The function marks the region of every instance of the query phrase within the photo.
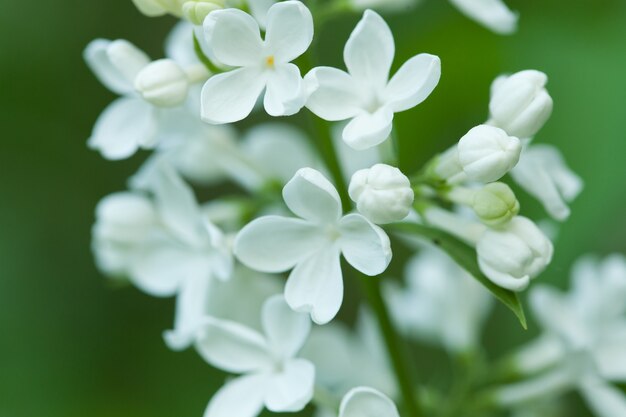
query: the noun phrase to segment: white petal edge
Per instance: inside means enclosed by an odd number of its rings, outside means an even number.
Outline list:
[[[200,355],[211,365],[228,372],[239,373],[268,370],[272,368],[274,362],[265,338],[257,332],[236,322],[221,320],[211,317],[206,317],[199,327],[196,342],[196,348]]]
[[[432,92],[439,82],[441,74],[441,62],[438,56],[427,54],[419,54],[406,61],[391,79],[384,92],[386,104],[395,112],[399,112],[404,111],[416,106],[425,100]]]
[[[326,324],[335,317],[341,306],[343,298],[343,280],[340,262],[340,253],[338,248],[331,246],[320,251],[297,265],[288,278],[285,288],[285,300],[294,311],[310,313],[312,320],[318,324]]]
[[[265,38],[265,45],[268,51],[272,54],[277,62],[283,63],[290,62],[304,53],[308,48],[312,42],[314,29],[313,26],[313,18],[308,8],[300,1],[284,1],[274,4],[269,10],[267,16],[267,28]]]
[[[302,410],[312,399],[314,390],[315,374],[315,368],[312,363],[304,359],[294,359],[284,364],[283,372],[273,374],[268,381],[266,389],[265,404],[268,410],[275,412],[297,412]]]
[[[209,403],[203,417],[255,417],[260,414],[263,408],[263,398],[265,394],[265,388],[268,380],[268,376],[263,374],[259,375],[253,374],[234,379],[225,384],[213,397]]]
[[[392,255],[389,238],[383,229],[373,224],[363,216],[359,214],[349,214],[341,219],[339,228],[341,235],[339,242],[343,256],[354,268],[367,275],[371,276],[378,275],[384,272],[392,259]]]
[[[298,216],[311,222],[322,224],[333,224],[338,221],[342,213],[341,201],[337,190],[323,174],[314,169],[306,167],[298,170],[292,179],[287,183],[283,189],[283,197],[286,204],[291,211]]]
[[[338,69],[330,67],[318,67],[311,70],[305,77],[304,82],[309,93],[309,95],[306,103],[306,107],[319,117],[329,121],[336,121],[345,120],[356,116],[363,111],[362,107],[363,105],[358,86],[352,77],[347,73]]]
[[[311,322],[309,318],[306,314],[298,313],[291,310],[282,295],[276,295],[267,300],[263,305],[262,314],[262,322],[263,328],[271,348],[276,353],[282,358],[293,358],[302,347],[308,336],[311,329]]]
[[[290,269],[324,247],[327,241],[318,227],[300,219],[277,216],[265,216],[256,219],[249,223],[239,232],[234,243],[234,255],[244,264],[253,269],[264,272],[282,272]]]
[[[511,11],[502,0],[450,0],[462,13],[496,33],[505,35],[514,33],[517,29],[518,17],[517,13]]]
[[[203,24],[205,37],[215,57],[223,64],[238,67],[261,65],[262,59],[263,44],[260,33],[259,25],[252,16],[238,9],[230,8],[211,12],[205,19]]]
[[[343,398],[340,406],[339,417],[399,417],[398,410],[392,400],[377,390],[367,387],[358,387],[349,391]]]
[[[306,99],[303,80],[302,80],[299,68],[293,64],[277,64],[274,69],[267,72],[267,84],[264,99],[264,106],[267,113],[272,116],[286,116],[295,114],[304,106]]]
[[[342,133],[343,140],[352,148],[356,150],[363,150],[371,148],[378,145],[387,140],[392,130],[393,113],[390,108],[384,106],[372,114],[365,112],[358,115],[347,124]]]
[[[205,84],[202,89],[201,102],[201,117],[205,122],[215,124],[233,123],[247,117],[252,111],[266,84],[265,76],[260,68],[251,67],[249,68],[241,68],[212,76]]]

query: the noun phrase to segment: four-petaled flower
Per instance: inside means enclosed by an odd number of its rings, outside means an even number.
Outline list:
[[[264,406],[269,410],[275,412],[298,412],[312,399],[315,375],[315,369],[312,363],[307,360],[295,357],[307,339],[311,326],[309,318],[305,315],[291,311],[280,294],[268,299],[263,305],[261,319],[265,335],[236,322],[207,317],[198,333],[196,348],[206,361],[212,365],[225,371],[243,375],[228,382],[217,392],[210,402],[204,417],[253,417],[259,414]]]
[[[305,83],[310,91],[306,106],[314,113],[325,120],[334,121],[352,119],[343,130],[343,140],[355,149],[365,149],[378,145],[386,139],[391,132],[394,113],[407,110],[417,105],[426,99],[438,83],[440,76],[440,59],[436,56],[425,54],[419,54],[408,60],[389,81],[389,74],[395,52],[394,40],[391,31],[385,21],[375,12],[367,10],[349,38],[344,50],[344,59],[348,72],[330,67],[316,67],[305,76]]]
[[[209,14],[204,22],[205,35],[217,60],[236,69],[211,77],[206,83],[202,92],[202,117],[206,122],[217,124],[236,122],[248,116],[264,90],[264,106],[267,113],[273,116],[291,115],[299,111],[304,104],[305,98],[303,84],[299,68],[290,62],[302,54],[308,49],[313,37],[313,21],[310,11],[299,1],[286,1],[272,5],[267,14],[267,28],[264,41],[261,37],[259,25],[253,17],[238,9],[217,10]]]
[[[313,321],[319,324],[328,323],[337,313],[343,301],[343,284],[340,257],[341,253],[353,267],[367,275],[373,276],[384,272],[392,258],[389,239],[383,230],[359,214],[342,215],[341,201],[335,187],[319,172],[310,168],[304,168],[299,170],[283,189],[283,198],[289,209],[302,219],[274,216],[265,216],[252,221],[239,232],[234,245],[234,251],[239,260],[250,267],[265,272],[282,272],[293,268],[286,285],[285,292],[286,301],[294,310],[310,312]]]

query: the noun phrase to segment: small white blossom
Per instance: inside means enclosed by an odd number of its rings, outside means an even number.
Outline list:
[[[548,78],[543,72],[532,70],[524,70],[508,76],[500,76],[493,83],[491,89],[491,99],[489,104],[490,118],[488,123],[503,129],[510,135],[520,138],[529,138],[535,135],[545,123],[552,113],[553,103],[552,99],[545,88]]]
[[[337,313],[343,300],[343,284],[340,257],[341,253],[353,267],[367,275],[373,276],[382,273],[387,267],[391,259],[390,240],[383,230],[358,214],[342,215],[341,201],[335,187],[319,172],[310,168],[304,168],[299,170],[283,189],[283,197],[288,208],[300,218],[292,218],[277,216],[264,216],[253,221],[243,228],[236,238],[234,250],[239,260],[251,268],[266,272],[282,272],[292,269],[285,290],[286,301],[296,311],[310,312],[312,319],[319,324],[328,323]]]
[[[532,221],[524,217],[518,216],[500,228],[487,228],[478,241],[476,247],[480,269],[488,278],[498,285],[513,291],[522,291],[528,286],[529,282],[545,269],[552,259],[553,246],[550,241]]]
[[[375,12],[367,10],[347,41],[344,51],[344,59],[348,72],[330,67],[317,67],[310,71],[305,78],[310,94],[306,106],[314,113],[325,120],[334,121],[351,119],[343,131],[343,140],[355,149],[363,149],[375,146],[386,140],[391,132],[394,113],[401,112],[416,106],[427,98],[438,83],[440,76],[440,61],[438,57],[427,54],[420,54],[408,60],[389,81],[389,73],[395,53],[395,47],[392,33],[385,21]]]
[[[97,217],[93,233],[93,248],[105,273],[125,274],[141,290],[154,296],[164,297],[176,295],[189,279],[216,279],[226,280],[230,277],[232,262],[221,233],[216,227],[203,217],[192,192],[170,166],[161,165],[155,167],[150,185],[155,201],[148,199],[141,194],[120,194],[103,200],[97,210]]]
[[[414,195],[409,179],[397,168],[384,164],[376,164],[370,168],[360,170],[354,173],[349,185],[349,194],[352,200],[356,202],[358,211],[373,222],[379,224],[389,223],[399,221],[407,217],[412,206]]]
[[[372,388],[366,387],[358,387],[353,389],[345,395],[341,402],[339,413],[339,417],[400,417],[396,406],[392,400],[380,392]]]
[[[273,116],[281,116],[295,114],[302,108],[305,99],[302,80],[299,68],[290,62],[302,54],[308,49],[313,37],[313,21],[310,11],[299,1],[290,0],[273,5],[268,12],[265,39],[261,38],[259,25],[253,17],[238,9],[227,9],[214,11],[204,20],[204,29],[207,42],[218,61],[236,69],[213,76],[206,83],[202,92],[202,117],[206,122],[217,124],[236,122],[243,119],[249,115],[258,99],[264,91],[264,106],[267,113]]]
[[[545,371],[536,377],[527,381],[502,388],[496,395],[497,401],[507,404],[545,397],[574,388],[578,389],[592,411],[599,417],[613,417],[626,415],[626,395],[610,382],[626,382],[626,356],[624,352],[626,340],[626,259],[623,255],[611,255],[601,262],[589,257],[584,258],[575,265],[572,277],[572,290],[568,295],[547,286],[535,287],[530,295],[531,307],[545,334],[540,344],[534,344],[522,350],[516,357],[517,368],[523,372]],[[538,363],[543,365],[543,369],[537,367]]]
[[[583,182],[580,177],[568,168],[559,150],[551,145],[540,144],[538,145],[529,145],[523,152],[518,164],[511,172],[512,178],[525,190],[540,201],[546,210],[553,218],[563,221],[569,217],[570,211],[567,203],[573,201],[583,189]]]
[[[229,373],[242,374],[226,383],[212,398],[205,413],[205,417],[253,417],[259,414],[264,407],[273,412],[298,412],[312,399],[315,374],[315,368],[308,360],[297,358],[297,354],[305,342],[310,330],[311,323],[307,316],[290,310],[280,294],[267,300],[263,306],[261,317],[264,335],[236,322],[207,317],[199,331],[196,343],[197,350],[208,363]]]
[[[453,353],[462,353],[475,350],[479,346],[480,330],[490,310],[492,298],[489,294],[478,282],[462,269],[443,252],[431,247],[424,249],[406,265],[406,289],[390,283],[385,289],[389,298],[391,310],[395,321],[404,332],[410,336],[431,341],[440,344]]]
[[[496,33],[505,35],[513,33],[517,30],[518,14],[510,10],[506,5],[503,0],[450,0],[452,4],[456,6],[463,14],[472,19]]]
[[[157,106],[168,107],[176,106],[182,104],[185,100],[187,96],[190,84],[189,80],[185,72],[175,61],[168,59],[163,59],[152,62],[145,67],[137,74],[134,82],[134,86],[138,93],[147,101]]]

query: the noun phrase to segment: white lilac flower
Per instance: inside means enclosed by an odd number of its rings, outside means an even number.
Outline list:
[[[387,12],[397,12],[410,9],[422,1],[420,0],[347,0],[351,7],[355,10],[363,11],[367,9],[374,9]]]
[[[450,0],[452,4],[456,6],[463,14],[472,19],[496,33],[501,34],[511,34],[517,30],[518,14],[510,10],[506,5],[503,0]]]
[[[241,375],[227,382],[212,398],[205,413],[205,417],[253,417],[259,414],[264,407],[273,412],[298,412],[312,399],[315,375],[315,369],[312,363],[307,360],[295,357],[305,342],[310,330],[311,324],[308,316],[291,311],[280,294],[268,299],[263,306],[261,315],[263,334],[236,322],[207,317],[198,332],[196,347],[201,356],[210,364],[227,372]]]
[[[610,383],[626,381],[626,356],[624,349],[626,345],[626,258],[622,255],[611,255],[601,262],[589,257],[584,258],[575,265],[572,276],[572,290],[567,295],[547,286],[533,288],[531,295],[531,307],[545,334],[540,345],[534,344],[522,350],[516,357],[517,368],[523,372],[535,372],[539,370],[537,363],[543,364],[543,372],[528,381],[504,387],[496,393],[496,401],[507,404],[536,399],[574,388],[578,389],[592,411],[599,417],[612,417],[626,415],[626,395]],[[536,357],[531,358],[529,353]]]
[[[369,168],[360,170],[354,173],[349,185],[349,194],[352,200],[356,203],[358,211],[374,223],[383,224],[399,221],[407,217],[412,207],[414,195],[409,179],[397,168],[384,164],[377,164]]]
[[[191,190],[170,166],[162,165],[154,169],[150,186],[155,200],[148,199],[141,193],[121,193],[105,199],[98,205],[96,223],[93,230],[93,248],[104,273],[127,275],[133,284],[150,295],[164,297],[177,294],[189,279],[216,279],[226,280],[230,277],[232,262],[220,231],[203,217]]]
[[[545,73],[534,70],[525,70],[506,76],[501,76],[495,79],[491,87],[491,97],[489,105],[490,117],[488,123],[501,128],[510,135],[520,138],[531,138],[541,129],[552,113],[553,102],[551,97],[545,88],[548,79]]]
[[[458,144],[451,148],[440,156],[435,169],[437,176],[452,184],[473,181],[486,183],[496,181],[506,174],[518,163],[522,149],[522,145],[519,139],[509,135],[503,130],[496,127],[485,125],[480,125],[471,129],[459,140]]]
[[[391,259],[390,240],[383,230],[359,214],[342,215],[341,201],[335,187],[319,172],[310,168],[304,168],[299,170],[283,189],[283,197],[287,206],[298,218],[275,216],[264,216],[253,221],[243,228],[236,238],[234,251],[239,260],[251,268],[265,272],[282,272],[292,269],[285,290],[286,301],[296,311],[310,312],[312,319],[319,324],[328,323],[337,313],[343,300],[343,283],[340,258],[342,254],[354,268],[369,276],[378,275],[386,269]]]
[[[355,328],[351,329],[345,324],[339,321],[334,321],[324,326],[315,326],[301,352],[301,356],[311,361],[316,367],[316,383],[334,397],[338,399],[342,397],[352,388],[361,384],[365,384],[381,391],[392,398],[398,394],[394,376],[389,363],[382,338],[373,317],[365,311],[361,311]]]
[[[396,406],[392,400],[382,393],[372,388],[366,387],[356,387],[346,394],[342,400],[339,411],[339,417],[400,417]]]
[[[204,28],[206,39],[213,53],[219,62],[237,68],[211,77],[206,83],[202,92],[202,117],[206,122],[217,124],[236,122],[243,119],[249,115],[258,99],[264,93],[264,106],[267,113],[273,116],[281,116],[294,114],[302,108],[305,99],[302,79],[299,68],[290,62],[307,51],[313,37],[313,21],[310,11],[299,1],[286,1],[272,5],[267,15],[267,28],[264,39],[261,38],[259,25],[253,17],[238,9],[227,9],[214,11],[204,20]]]
[[[204,69],[198,67],[198,63],[180,63],[180,66],[171,60],[155,62],[156,66],[162,65],[184,67],[185,80],[178,78],[178,87],[171,84],[150,81],[148,72],[153,72],[149,57],[142,51],[128,41],[96,39],[89,44],[84,52],[84,58],[90,68],[101,82],[113,92],[122,96],[109,105],[98,118],[88,143],[90,147],[99,151],[106,159],[123,159],[133,155],[139,148],[152,149],[173,133],[186,132],[186,120],[181,120],[189,110],[183,102],[192,83],[206,76]],[[136,90],[135,83],[144,69],[145,94],[158,101],[163,100],[162,104],[178,103],[173,107],[160,107],[144,99]],[[165,89],[155,93],[159,85]],[[168,99],[168,92],[174,92]],[[187,84],[181,88],[181,84]]]
[[[406,288],[391,284],[386,287],[386,293],[394,320],[405,333],[413,337],[443,345],[447,350],[453,353],[473,352],[479,345],[480,330],[492,305],[490,295],[478,282],[462,269],[444,253],[434,248],[425,248],[406,265]]]
[[[476,247],[478,266],[487,278],[499,286],[514,291],[523,291],[529,284],[530,280],[539,275],[551,261],[554,249],[552,243],[538,227],[530,219],[520,216],[513,217],[510,221],[497,227],[487,227],[473,218],[458,214],[433,206],[426,209],[423,213],[426,222],[461,239],[470,245]]]
[[[516,216],[503,226],[499,228],[488,228],[477,242],[476,247],[480,269],[489,279],[500,286],[513,291],[519,291],[524,290],[532,279],[542,272],[551,261],[553,252],[553,244],[531,220],[521,216]]]
[[[389,81],[389,73],[395,53],[395,47],[392,33],[385,21],[375,12],[367,10],[347,41],[344,51],[344,59],[348,72],[330,67],[316,67],[306,75],[305,80],[310,93],[306,106],[319,117],[331,121],[350,120],[343,131],[343,140],[355,149],[363,149],[375,146],[386,140],[391,132],[394,113],[401,112],[416,106],[427,98],[438,83],[440,76],[440,61],[438,57],[427,54],[420,54],[409,59]]]
[[[534,145],[530,144],[523,152],[518,164],[511,172],[512,178],[525,190],[540,201],[546,210],[553,218],[563,221],[569,217],[570,211],[567,203],[573,201],[583,189],[583,181],[566,164],[559,150],[554,146],[543,144]]]
[[[164,332],[164,339],[169,348],[175,350],[184,350],[194,342],[198,331],[207,316],[236,322],[256,330],[261,330],[261,322],[258,313],[261,309],[264,302],[268,297],[281,293],[282,289],[281,281],[278,277],[256,272],[239,265],[234,270],[231,277],[228,281],[216,280],[208,280],[197,277],[186,280],[177,296],[174,329]],[[231,302],[236,298],[238,303]]]

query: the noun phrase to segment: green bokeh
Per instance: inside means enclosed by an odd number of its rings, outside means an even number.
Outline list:
[[[136,169],[144,155],[122,162],[108,162],[86,148],[85,141],[98,114],[113,98],[86,69],[81,57],[82,48],[94,37],[127,38],[157,57],[162,56],[161,43],[173,21],[167,18],[149,19],[140,15],[129,1],[64,1],[42,2],[4,2],[0,16],[0,124],[2,128],[0,162],[0,417],[59,417],[90,416],[143,417],[200,416],[214,388],[223,376],[213,371],[192,352],[172,353],[162,343],[161,332],[172,324],[173,301],[150,298],[131,288],[113,288],[93,267],[89,244],[93,210],[101,196],[123,188],[127,177]],[[626,218],[622,215],[626,197],[626,134],[626,4],[623,0],[551,1],[508,1],[522,15],[519,33],[511,37],[498,37],[465,18],[443,0],[425,0],[414,12],[388,17],[397,41],[397,65],[417,52],[429,52],[442,57],[443,77],[434,94],[422,105],[397,117],[401,146],[401,165],[406,170],[415,169],[430,156],[454,142],[471,127],[485,119],[489,84],[496,74],[530,68],[541,69],[550,75],[549,89],[555,101],[554,115],[535,140],[559,145],[568,162],[584,179],[587,187],[572,207],[572,216],[560,231],[553,264],[540,279],[565,287],[571,263],[582,253],[626,252]],[[320,37],[322,64],[341,65],[341,50],[357,16],[328,23]],[[495,354],[530,336],[535,331],[523,332],[503,309],[498,309],[486,342]],[[534,218],[546,217],[540,205],[522,196],[522,211]],[[570,416],[587,416],[573,397]]]

